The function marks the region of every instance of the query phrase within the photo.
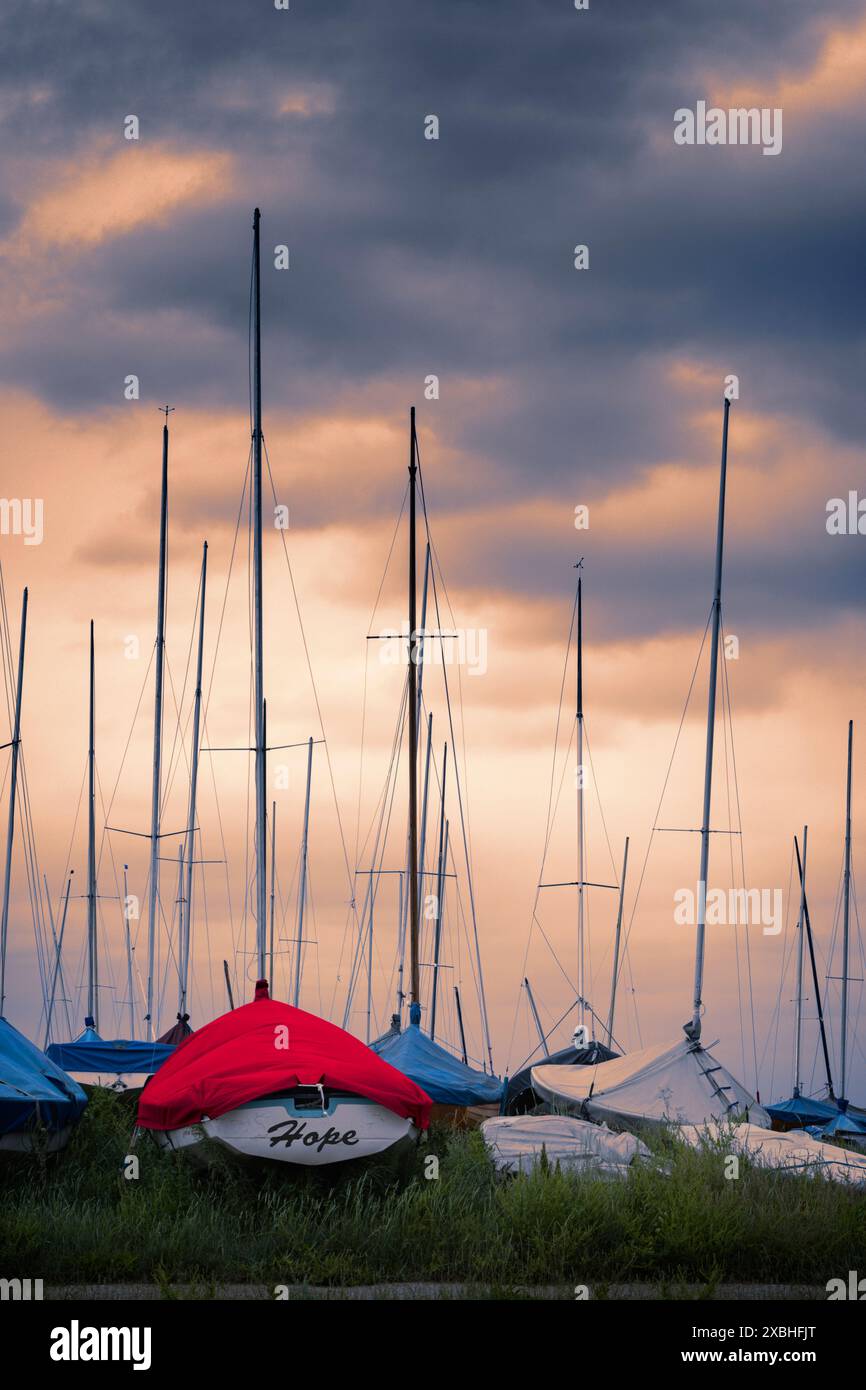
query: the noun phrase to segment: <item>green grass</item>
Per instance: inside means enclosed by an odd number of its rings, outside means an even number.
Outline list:
[[[51,1284],[90,1282],[352,1284],[392,1281],[462,1281],[493,1286],[652,1282],[822,1284],[862,1265],[866,1246],[866,1195],[819,1179],[785,1176],[741,1163],[739,1180],[726,1180],[722,1153],[696,1153],[666,1139],[655,1141],[662,1167],[633,1168],[625,1182],[543,1171],[513,1180],[496,1179],[479,1134],[436,1131],[419,1151],[411,1179],[389,1186],[368,1176],[326,1182],[318,1174],[301,1181],[277,1173],[245,1175],[226,1163],[202,1172],[178,1155],[160,1152],[146,1134],[137,1143],[142,1176],[130,1182],[120,1172],[131,1139],[132,1112],[112,1094],[96,1093],[67,1151],[55,1158],[5,1165],[0,1171],[0,1272],[6,1277],[41,1277]],[[433,1152],[441,1161],[438,1181],[424,1178],[424,1160]]]

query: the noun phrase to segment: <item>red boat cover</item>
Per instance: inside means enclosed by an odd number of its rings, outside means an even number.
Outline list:
[[[321,1085],[367,1097],[425,1130],[428,1126],[432,1101],[419,1086],[371,1051],[365,1044],[336,1025],[284,1003],[270,1000],[257,988],[255,1001],[219,1017],[187,1037],[145,1085],[139,1100],[138,1125],[163,1132],[199,1122],[204,1116],[215,1118],[252,1100],[300,1085]]]

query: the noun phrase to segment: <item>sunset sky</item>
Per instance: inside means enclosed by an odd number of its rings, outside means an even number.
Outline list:
[[[538,917],[563,969],[530,926],[544,842],[556,723],[578,559],[583,556],[586,718],[596,779],[587,790],[588,876],[609,883],[631,836],[625,919],[630,934],[615,1031],[624,1049],[676,1037],[691,1008],[693,931],[673,923],[673,892],[697,881],[698,836],[657,834],[634,900],[710,605],[724,378],[740,378],[731,414],[724,625],[740,646],[723,671],[730,688],[747,886],[784,893],[785,932],[709,928],[704,1035],[730,1068],[767,1100],[790,1092],[794,930],[792,836],[809,824],[808,892],[822,974],[841,974],[836,907],[842,858],[847,720],[854,718],[854,881],[866,827],[866,535],[828,535],[827,501],[866,491],[863,455],[866,5],[852,1],[616,0],[414,4],[396,1],[248,0],[9,2],[0,47],[1,497],[44,499],[44,540],[0,535],[0,556],[16,653],[22,586],[31,590],[22,737],[36,848],[56,913],[69,866],[84,891],[88,620],[96,623],[103,1033],[126,1028],[120,865],[144,904],[147,843],[102,827],[148,830],[162,404],[171,414],[164,829],[179,829],[186,815],[192,637],[203,539],[210,543],[206,643],[207,747],[249,744],[249,659],[246,527],[227,582],[249,448],[248,319],[252,210],[262,207],[264,428],[313,677],[311,683],[280,531],[265,534],[268,741],[277,746],[326,737],[314,750],[309,933],[302,1004],[342,1022],[354,938],[349,900],[387,772],[403,677],[366,639],[405,618],[405,524],[393,539],[406,488],[408,407],[415,403],[431,530],[452,611],[442,624],[487,634],[487,670],[450,669],[480,942],[497,1070],[519,1066],[535,1041],[520,981],[528,974],[547,1026],[568,1010],[577,974],[573,890],[541,895]],[[246,999],[256,972],[244,899],[252,821],[245,754],[212,754],[202,759],[201,855],[196,902],[192,1024],[224,1010],[223,958]],[[784,148],[676,146],[673,112],[697,103],[782,109]],[[35,1037],[45,1027],[20,833],[14,863],[7,1017]],[[658,825],[700,825],[707,667],[704,650]],[[306,765],[304,749],[272,754],[269,796],[277,801],[277,870],[291,938]],[[483,1057],[471,961],[456,899],[469,912],[461,845],[447,925],[445,1039],[456,1044],[450,986],[461,985],[473,1058]],[[576,878],[572,658],[567,674],[555,782],[567,770],[544,873]],[[396,879],[383,879],[377,911],[371,1027],[385,1028],[392,1006]],[[590,899],[590,997],[606,1017],[616,894],[596,889]],[[866,1105],[865,963],[854,912],[850,1098]],[[84,903],[70,903],[64,964],[72,1032],[83,1022]],[[713,825],[738,825],[719,714]],[[739,850],[723,835],[711,842],[711,887],[741,882]],[[405,791],[400,777],[384,868],[404,864]],[[427,682],[437,759],[448,727],[440,672]],[[808,989],[804,1082],[819,1089],[812,989]],[[165,840],[161,909],[172,919],[177,838]],[[163,1029],[176,1014],[169,948],[161,942]],[[838,1057],[839,980],[830,981],[826,1003]],[[364,1036],[366,987],[357,990],[349,1026]],[[452,777],[447,810],[455,846],[460,822]],[[135,925],[138,976],[145,952],[145,913]],[[574,269],[575,245],[589,246],[589,269]],[[123,399],[128,375],[140,378],[140,400]],[[273,268],[278,245],[289,246],[290,269]],[[589,529],[575,530],[577,506],[589,507]],[[275,984],[286,995],[289,956]]]

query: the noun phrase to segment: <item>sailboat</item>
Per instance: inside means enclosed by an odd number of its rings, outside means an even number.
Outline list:
[[[583,674],[583,618],[582,577],[578,577],[572,626],[576,618],[576,710],[575,714],[577,743],[577,880],[565,883],[538,884],[536,897],[543,887],[577,887],[578,988],[577,992],[578,1024],[574,1031],[571,1045],[550,1054],[547,1035],[542,1027],[529,979],[524,979],[524,986],[546,1066],[591,1066],[614,1059],[619,1054],[612,1048],[624,895],[629,842],[626,838],[622,876],[618,889],[618,909],[611,979],[611,998],[606,1028],[607,1044],[595,1037],[595,1013],[586,998],[586,949],[585,890],[589,887],[617,887],[586,882],[585,873],[585,783],[583,759],[584,737]],[[532,1085],[533,1062],[526,1061],[508,1081],[504,1108],[507,1115],[523,1114],[539,1105],[539,1097]]]
[[[141,1087],[146,1076],[154,1071],[171,1055],[172,1047],[161,1043],[130,1038],[104,1039],[98,1029],[99,995],[97,921],[97,904],[98,900],[95,811],[96,807],[95,758],[95,647],[94,624],[91,619],[89,654],[89,691],[87,893],[87,1010],[82,1033],[69,1043],[51,1043],[46,1049],[47,1055],[79,1081],[121,1092]]]
[[[394,1159],[411,1150],[419,1134],[429,1124],[430,1102],[422,1090],[341,1028],[293,1006],[270,999],[267,981],[259,980],[254,1001],[222,1016],[193,1033],[143,1089],[138,1111],[138,1125],[152,1131],[160,1145],[208,1161],[214,1144],[237,1159],[320,1167],[361,1159]]]
[[[668,1122],[697,1125],[747,1116],[761,1126],[769,1126],[769,1118],[750,1093],[716,1058],[702,1040],[703,990],[706,917],[706,888],[708,875],[716,698],[721,616],[722,572],[730,399],[725,396],[715,565],[703,807],[692,1015],[681,1038],[588,1067],[537,1065],[532,1070],[532,1086],[552,1108],[625,1127],[636,1123],[661,1124]]]
[[[794,1030],[794,1074],[792,1095],[786,1099],[765,1106],[775,1130],[784,1131],[801,1128],[808,1125],[822,1125],[836,1116],[837,1108],[834,1098],[829,1056],[811,930],[806,893],[806,867],[808,827],[803,828],[803,856],[801,861],[796,836],[795,843],[800,884],[800,905],[798,922],[795,1025]],[[804,934],[808,935],[808,940],[820,1030],[825,1062],[829,1098],[825,1099],[803,1095],[801,1074],[803,983],[804,962]]]
[[[429,1122],[431,1100],[419,1087],[341,1028],[291,1005],[271,999],[265,972],[268,955],[266,740],[263,643],[261,305],[260,274],[260,210],[255,209],[253,225],[253,307],[254,401],[251,523],[253,535],[253,621],[255,760],[256,955],[259,976],[252,1002],[215,1019],[184,1040],[144,1088],[138,1106],[138,1126],[151,1131],[161,1147],[184,1151],[207,1162],[217,1146],[240,1160],[299,1167],[339,1165],[353,1159],[391,1159],[415,1143]]]
[[[842,1139],[862,1145],[866,1143],[866,1115],[849,1108],[849,1101],[846,1094],[848,1077],[848,997],[850,946],[851,846],[851,809],[853,753],[853,720],[848,724],[845,837],[843,883],[843,923],[840,1040],[840,1095],[837,1100],[837,1111],[816,1132],[817,1137],[831,1141]]]
[[[401,1029],[401,1014],[394,1014],[390,1031],[370,1044],[372,1050],[420,1086],[433,1100],[436,1118],[461,1121],[470,1117],[467,1112],[480,1109],[489,1114],[502,1102],[503,1082],[496,1076],[473,1068],[450,1052],[421,1028],[420,965],[419,945],[420,925],[419,857],[417,773],[418,753],[418,676],[423,636],[417,626],[416,505],[418,464],[415,407],[410,408],[408,580],[409,584],[408,718],[409,822],[409,869],[408,882],[410,941],[410,991],[408,1027]],[[437,898],[437,913],[441,914],[441,888]]]
[[[36,1152],[51,1153],[64,1147],[87,1102],[86,1094],[78,1084],[5,1018],[7,951],[12,862],[21,735],[21,719],[28,597],[25,587],[23,598],[11,749],[8,814],[0,937],[0,1155],[21,1155]]]

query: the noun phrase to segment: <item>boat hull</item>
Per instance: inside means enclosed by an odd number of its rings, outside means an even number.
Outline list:
[[[242,1162],[308,1168],[336,1167],[353,1161],[393,1158],[413,1148],[420,1134],[411,1119],[405,1118],[366,1098],[348,1094],[319,1094],[318,1088],[309,1088],[313,1095],[296,1090],[252,1101],[214,1119],[204,1117],[199,1124],[168,1131],[152,1131],[160,1147],[182,1152],[199,1161],[210,1162],[215,1146]]]
[[[43,1129],[14,1131],[0,1136],[0,1158],[5,1157],[13,1158],[34,1155],[48,1155],[59,1152],[67,1146],[74,1126],[68,1126],[58,1130],[48,1131]]]

